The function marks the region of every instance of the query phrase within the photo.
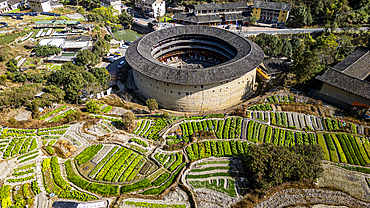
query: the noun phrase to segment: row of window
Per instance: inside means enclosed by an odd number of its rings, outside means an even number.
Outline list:
[[[210,10],[197,10],[196,13],[197,14],[215,13],[226,12],[236,12],[241,11],[245,11],[249,10],[246,8],[242,8],[244,9],[226,9]]]

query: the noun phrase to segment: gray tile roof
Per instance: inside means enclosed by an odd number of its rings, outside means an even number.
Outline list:
[[[227,9],[245,8],[249,7],[248,6],[246,2],[232,2],[230,3],[225,3],[215,4],[211,3],[205,4],[194,5],[194,10],[210,10]]]
[[[199,15],[196,15],[188,13],[176,13],[173,17],[174,20],[187,21],[185,22],[200,23],[218,22],[222,22],[221,17],[219,14]],[[247,15],[238,13],[234,13],[232,14],[225,14],[225,21],[232,21],[239,20],[237,21],[243,20],[247,20],[250,18]]]
[[[259,8],[264,9],[275,10],[290,11],[292,5],[290,4],[280,3],[274,2],[262,1],[258,1],[258,0],[254,2],[254,8]]]
[[[370,51],[365,49],[358,49],[350,55],[344,59],[339,63],[333,67],[337,70],[342,72],[348,75],[362,80],[366,78],[370,73]]]
[[[150,33],[138,39],[130,45],[126,53],[126,60],[134,69],[143,74],[154,79],[166,82],[184,85],[196,85],[217,83],[238,78],[259,66],[263,59],[264,55],[263,51],[258,45],[251,41],[243,38],[231,32],[221,29],[205,26],[179,26],[160,30]],[[217,38],[228,43],[237,50],[237,55],[232,59],[224,63],[215,66],[202,69],[179,69],[165,65],[153,58],[151,51],[152,46],[164,39],[184,35],[202,35]]]
[[[145,3],[152,5],[156,0],[145,0]]]
[[[8,5],[14,5],[22,2],[22,0],[8,0],[7,4],[8,2]]]
[[[281,73],[287,70],[288,68],[288,66],[284,60],[276,59],[264,59],[263,62],[262,62],[265,67],[266,70],[269,75]]]
[[[365,81],[354,77],[352,77],[340,71],[333,68],[329,68],[323,75],[315,77],[319,80],[323,82],[333,86],[349,92],[354,94],[365,98],[370,99],[370,82]]]

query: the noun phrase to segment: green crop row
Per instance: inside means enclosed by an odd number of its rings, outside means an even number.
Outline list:
[[[322,147],[323,151],[323,155],[325,160],[330,160],[330,157],[327,146],[326,145],[324,138],[322,134],[317,134],[317,138],[318,144]]]
[[[95,176],[99,171],[102,166],[103,168],[103,166],[116,151],[119,147],[118,146],[114,146],[108,154],[99,162],[89,174],[89,177],[94,178],[95,178]]]
[[[131,173],[134,169],[139,163],[143,157],[144,156],[140,155],[139,156],[135,158],[132,162],[123,173],[119,180],[121,182],[125,182],[127,180]]]
[[[51,146],[47,146],[45,149],[48,154],[50,155],[54,155],[55,153],[55,151],[53,147]]]
[[[109,113],[112,109],[114,107],[110,106],[106,106],[102,109],[102,113]]]
[[[176,178],[181,170],[182,170],[185,165],[186,164],[182,164],[171,176],[166,182],[159,187],[150,189],[147,190],[140,194],[147,195],[158,195],[164,191],[164,190],[175,182]]]
[[[181,153],[176,153],[176,161],[167,169],[172,172],[174,170],[180,165],[182,164],[183,158],[183,157]]]
[[[130,185],[125,185],[121,187],[121,194],[126,193],[132,192],[135,191],[142,189],[147,188],[151,186],[151,182],[147,179],[145,179],[143,180]]]
[[[106,181],[112,181],[115,176],[120,168],[126,161],[132,153],[132,150],[128,149],[127,149],[113,165],[110,169],[108,173],[105,176],[103,180]]]
[[[186,208],[186,205],[182,204],[161,204],[155,203],[141,202],[125,201],[124,203],[130,207],[137,207],[154,208]]]
[[[134,134],[138,134],[142,129],[143,128],[145,123],[146,123],[146,120],[139,120],[137,123],[137,125],[133,132]]]
[[[199,168],[195,169],[192,169],[191,172],[199,172],[208,171],[221,169],[225,170],[229,170],[233,169],[229,166],[213,166],[211,167],[204,168],[202,169],[197,169]]]
[[[148,144],[145,142],[139,139],[135,138],[131,138],[130,141],[133,142],[134,142],[142,146],[147,147],[148,147]]]
[[[65,130],[58,130],[56,131],[52,131],[38,132],[37,135],[40,136],[47,135],[51,135],[55,134],[54,135],[58,134],[62,135],[67,131]]]
[[[17,160],[19,160],[34,154],[38,153],[38,151],[33,151],[35,152],[31,152],[29,153],[18,157]]]
[[[28,170],[19,172],[15,172],[11,175],[13,176],[17,176],[16,177],[24,175],[31,173],[34,173],[34,169],[30,169]]]
[[[101,144],[97,145],[94,145],[90,146],[83,150],[80,154],[76,156],[76,160],[78,161],[78,165],[80,165],[84,164],[93,158],[103,147],[103,145]]]
[[[39,129],[38,132],[46,131],[55,130],[61,129],[65,129],[71,127],[68,125],[62,125],[64,126],[52,127]]]
[[[128,150],[124,147],[122,147],[113,155],[112,156],[107,162],[100,170],[98,174],[95,176],[95,180],[103,180],[103,179],[110,169],[116,162],[120,157],[120,156],[124,154],[125,150],[126,151]]]
[[[35,168],[36,167],[36,163],[31,163],[33,164],[30,164],[22,166],[19,167],[14,169],[15,173],[17,171],[30,169],[31,168]]]
[[[338,154],[339,154],[340,162],[345,163],[347,163],[347,160],[344,152],[343,151],[343,150],[337,137],[335,134],[332,134],[331,136],[333,140],[337,150]]]
[[[40,188],[39,187],[36,180],[34,181],[32,181],[31,184],[31,188],[35,195],[42,193],[41,192]]]
[[[262,104],[258,105],[255,105],[248,108],[248,110],[252,110],[263,111],[271,111],[272,109],[272,107],[268,104]]]
[[[20,134],[35,133],[36,131],[36,129],[15,129],[7,128],[3,130],[3,133],[16,133]]]
[[[153,187],[154,186],[158,186],[164,183],[170,176],[171,175],[167,172],[165,172],[161,175],[157,178],[157,179],[152,182]]]
[[[69,158],[68,160],[64,162],[65,167],[67,176],[67,179],[77,186],[83,189],[86,189],[90,182],[86,180],[83,179],[74,172],[72,166],[71,161]]]
[[[30,157],[24,159],[18,162],[21,163],[22,163],[33,159],[37,157],[39,155],[37,154],[35,155],[34,155]]]
[[[68,107],[65,105],[62,106],[44,115],[40,117],[40,120],[43,120],[56,113],[58,113],[64,109]]]
[[[23,181],[33,180],[35,177],[35,175],[31,175],[31,176],[21,178],[9,179],[8,178],[7,182],[12,183],[25,182]]]
[[[330,135],[326,133],[325,135],[324,133],[324,137],[330,154],[331,161],[335,162],[339,162],[337,151],[332,140]]]
[[[75,113],[76,111],[72,109],[69,109],[69,110],[61,114],[56,116],[49,120],[49,122],[57,122],[66,117],[67,115]]]
[[[237,174],[234,172],[217,172],[215,173],[204,174],[198,175],[200,174],[194,175],[187,175],[186,177],[189,179],[201,179],[213,177],[236,177]]]
[[[363,158],[363,159],[366,164],[366,165],[370,163],[370,160],[362,143],[360,138],[358,137],[356,137],[357,146],[358,146],[360,153],[360,154]]]

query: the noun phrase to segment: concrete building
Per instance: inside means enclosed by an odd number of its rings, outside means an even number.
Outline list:
[[[38,12],[48,12],[52,11],[51,5],[49,0],[29,0],[29,5],[32,10]]]
[[[101,2],[101,6],[107,7],[112,6],[117,12],[114,14],[118,15],[122,13],[121,2],[120,0],[102,0]]]
[[[13,10],[17,9],[22,6],[25,5],[27,5],[28,4],[22,1],[24,0],[0,0],[0,13],[9,12]]]
[[[142,14],[147,15],[156,18],[162,16],[164,16],[166,13],[166,7],[165,0],[135,0],[134,9],[138,11],[144,13]]]
[[[145,99],[155,98],[159,105],[165,108],[183,111],[200,112],[224,109],[236,105],[252,95],[255,89],[255,83],[256,69],[263,60],[264,54],[262,50],[258,45],[231,32],[213,27],[201,26],[182,26],[163,29],[150,33],[131,44],[126,53],[126,60],[133,69],[133,75],[137,90]]]
[[[333,67],[328,69],[323,75],[316,77],[319,80],[323,82],[322,88],[318,94],[318,96],[344,107],[351,107],[352,104],[357,103],[364,104],[370,106],[370,51],[366,49],[358,49],[339,63]]]
[[[261,1],[258,0],[254,2],[252,15],[258,19],[258,21],[263,22],[280,23],[285,24],[288,19],[290,10],[292,5],[291,4],[279,3],[275,2]]]
[[[215,3],[195,5],[192,13],[177,13],[173,16],[173,20],[180,24],[191,25],[215,25],[228,23],[233,24],[237,24],[241,25],[246,22],[249,22],[249,16],[250,8],[246,2],[234,2],[230,3],[226,3],[214,4]]]

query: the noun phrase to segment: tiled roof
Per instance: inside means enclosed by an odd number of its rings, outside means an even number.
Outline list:
[[[225,3],[215,4],[211,3],[205,4],[194,5],[194,10],[211,10],[228,9],[245,8],[249,7],[248,6],[246,2],[232,2],[230,3]]]
[[[22,0],[10,0],[6,3],[8,3],[8,5],[13,5],[18,4],[22,2]]]
[[[221,22],[222,21],[220,15],[218,14],[201,15],[197,15],[186,13],[176,13],[173,17],[174,20],[187,21],[187,22],[200,23],[219,22]],[[235,13],[231,14],[225,14],[225,21],[246,20],[250,18],[247,15],[238,13]]]
[[[357,78],[352,77],[333,68],[329,68],[323,75],[315,77],[319,80],[323,82],[333,86],[349,92],[365,98],[370,99],[370,82],[365,81]]]
[[[276,59],[264,59],[263,62],[262,62],[269,75],[271,74],[275,74],[280,73],[286,71],[288,67],[284,60]]]
[[[252,7],[257,8],[266,9],[275,10],[290,11],[292,5],[290,4],[280,3],[274,2],[262,1],[258,1],[258,0],[254,2],[254,6]]]
[[[358,49],[339,63],[332,68],[334,68],[348,75],[362,80],[366,78],[370,73],[370,51],[365,49]]]
[[[231,32],[221,29],[205,26],[178,26],[159,30],[148,34],[138,39],[130,45],[126,53],[126,60],[133,68],[144,75],[160,81],[184,85],[190,85],[211,84],[234,79],[242,76],[259,66],[263,59],[264,55],[263,51],[258,45],[251,41],[243,38]],[[153,58],[151,54],[151,48],[157,43],[165,39],[183,35],[196,35],[209,36],[226,42],[237,50],[236,56],[232,59],[224,63],[203,69],[179,69],[165,65]]]

